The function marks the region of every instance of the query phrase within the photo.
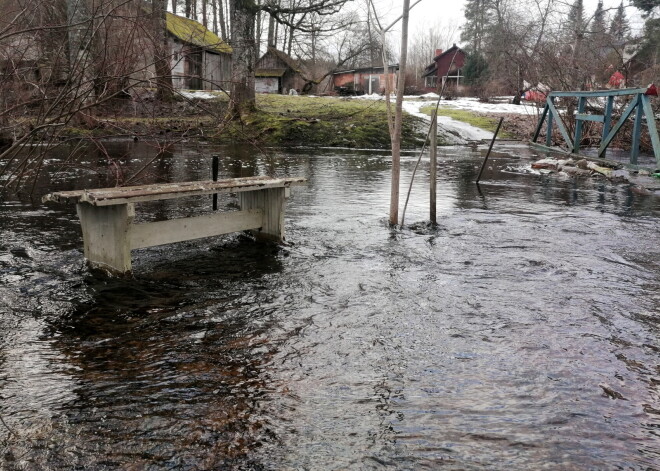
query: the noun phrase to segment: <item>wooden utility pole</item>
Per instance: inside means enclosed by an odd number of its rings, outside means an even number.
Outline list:
[[[410,6],[410,0],[404,0],[402,20],[401,54],[400,58],[396,105],[395,112],[394,132],[391,137],[392,151],[392,171],[391,194],[389,222],[392,225],[396,225],[398,221],[399,198],[400,192],[400,165],[402,125],[403,113],[402,108],[405,85],[407,54],[409,14]]]
[[[430,220],[433,225],[437,224],[436,210],[437,194],[437,110],[433,113],[430,136]]]

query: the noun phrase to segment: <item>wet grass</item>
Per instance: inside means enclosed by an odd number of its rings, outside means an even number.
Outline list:
[[[333,97],[315,97],[272,95],[258,95],[257,100],[258,111],[243,119],[243,123],[231,123],[220,131],[217,136],[221,140],[228,138],[239,141],[256,142],[267,145],[367,148],[385,148],[390,146],[390,139],[387,122],[386,106],[384,102]],[[421,139],[417,130],[424,123],[418,118],[407,115],[404,119],[402,147],[411,148],[421,145]]]
[[[455,120],[467,123],[471,125],[491,132],[495,132],[499,119],[496,117],[490,117],[466,110],[447,108],[438,108],[438,115],[441,116],[449,117]],[[431,116],[435,106],[427,106],[420,109],[421,112]],[[510,138],[514,137],[510,133],[500,130],[499,138]]]
[[[293,146],[367,148],[388,148],[391,143],[388,129],[386,105],[381,101],[334,97],[316,97],[257,94],[257,111],[240,120],[226,121],[228,100],[226,94],[220,94],[211,100],[178,97],[175,104],[161,107],[152,115],[132,116],[121,113],[96,118],[84,123],[72,123],[63,134],[71,138],[95,138],[112,137],[116,135],[153,136],[167,135],[204,136],[218,142],[242,142],[264,146]],[[422,132],[426,125],[421,119],[406,114],[403,121],[402,148],[414,148],[422,145]]]

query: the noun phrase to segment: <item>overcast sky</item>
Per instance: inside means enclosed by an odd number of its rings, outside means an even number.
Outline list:
[[[465,0],[423,0],[411,10],[410,25],[410,30],[414,31],[421,28],[430,27],[439,22],[446,24],[453,22],[463,23],[464,19],[464,10]],[[379,7],[379,14],[385,15],[391,21],[402,13],[403,0],[377,0]],[[628,7],[626,11],[627,16],[633,27],[640,28],[642,23],[636,9],[632,7]],[[584,0],[585,10],[585,14],[589,17],[592,15],[596,8],[598,0]],[[615,8],[619,6],[621,0],[604,0],[604,8]],[[565,0],[567,4],[572,4],[574,0]],[[415,4],[415,0],[411,0],[411,4]],[[623,5],[627,5],[626,0]],[[613,11],[608,13],[612,15]]]

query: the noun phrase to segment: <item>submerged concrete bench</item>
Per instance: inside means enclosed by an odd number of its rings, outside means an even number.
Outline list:
[[[80,220],[84,243],[84,255],[92,266],[106,269],[115,273],[126,273],[131,271],[131,250],[247,230],[253,231],[258,238],[279,241],[284,240],[284,219],[285,199],[291,186],[304,184],[307,180],[301,177],[289,178],[250,177],[215,181],[202,181],[87,190],[56,192],[43,197],[42,202],[75,202]],[[217,193],[238,193],[241,211],[219,212],[201,216],[138,224],[133,223],[136,203]]]

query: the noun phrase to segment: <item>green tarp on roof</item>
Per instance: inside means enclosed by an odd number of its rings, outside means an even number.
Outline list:
[[[181,40],[204,48],[210,51],[218,53],[232,53],[232,48],[216,35],[205,27],[200,23],[194,20],[178,16],[168,12],[166,14],[167,30],[176,37]]]

